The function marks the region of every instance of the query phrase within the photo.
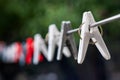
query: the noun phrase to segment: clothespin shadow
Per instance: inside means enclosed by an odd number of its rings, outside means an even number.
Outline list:
[[[110,55],[108,50],[105,44],[99,31],[98,27],[94,27],[90,28],[90,24],[96,23],[95,22],[95,21],[93,17],[91,12],[90,11],[88,12],[84,12],[83,14],[82,23],[85,23],[82,25],[81,32],[81,38],[83,39],[80,39],[79,47],[78,56],[78,62],[79,64],[83,63],[86,53],[88,46],[90,38],[91,39],[101,53],[103,57],[107,60],[110,59]]]
[[[63,21],[61,26],[61,30],[60,41],[58,49],[57,60],[61,60],[62,56],[63,47],[64,47],[67,42],[68,44],[67,45],[69,46],[71,51],[73,54],[75,61],[77,58],[77,50],[76,46],[73,35],[71,34],[67,34],[68,31],[72,29],[70,28],[71,24],[70,21]]]
[[[55,53],[55,47],[58,46],[59,48],[60,42],[60,36],[61,34],[58,30],[55,24],[53,24],[49,26],[48,40],[48,60],[51,61],[53,60]],[[63,49],[62,53],[67,57],[70,57],[71,55],[70,51],[67,46],[64,46]]]

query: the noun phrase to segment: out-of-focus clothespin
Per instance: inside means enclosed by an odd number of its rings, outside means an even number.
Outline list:
[[[25,59],[26,55],[26,43],[24,42],[22,42],[22,52],[20,56],[19,62],[20,66],[24,66],[26,61],[25,62],[26,57]]]
[[[81,28],[81,36],[80,34],[81,37],[79,47],[78,58],[78,62],[79,64],[83,63],[86,53],[90,38],[93,42],[94,42],[96,46],[102,55],[106,60],[110,59],[110,55],[108,50],[105,44],[99,31],[98,27],[91,27],[90,29],[90,25],[94,23],[95,23],[95,21],[91,12],[90,11],[88,12],[84,12],[83,15],[82,22],[83,24]]]
[[[51,61],[53,60],[55,53],[54,55],[55,51],[56,46],[58,46],[59,48],[60,42],[60,36],[61,34],[58,30],[55,24],[53,24],[49,26],[48,37],[48,60]],[[66,44],[63,48],[62,54],[63,53],[66,57],[70,57],[71,55],[69,48],[68,48]]]
[[[33,45],[34,41],[33,38],[30,37],[26,39],[26,56],[25,61],[27,65],[31,64],[32,62],[33,53],[34,49]]]
[[[3,62],[8,63],[15,63],[15,59],[16,49],[15,43],[14,43],[10,45],[5,48],[3,52],[2,58]]]
[[[76,46],[73,35],[71,34],[68,35],[67,33],[70,29],[71,31],[71,22],[69,21],[63,21],[61,27],[61,31],[60,40],[58,48],[57,60],[61,60],[62,56],[62,54],[61,54],[63,50],[64,45],[66,45],[68,43],[71,51],[73,54],[75,61],[77,58],[77,50]]]
[[[38,64],[39,62],[39,60],[43,60],[43,56],[47,59],[48,60],[47,48],[44,40],[40,34],[35,34],[34,39],[34,53],[33,60],[33,64]],[[41,52],[43,55],[42,57]]]
[[[23,54],[22,45],[20,42],[16,42],[15,44],[16,48],[15,46],[16,49],[15,60],[16,63],[18,63],[22,54]]]

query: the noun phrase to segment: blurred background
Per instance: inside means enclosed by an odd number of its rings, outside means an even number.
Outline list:
[[[120,0],[0,0],[0,41],[4,41],[6,44],[10,44],[16,41],[24,42],[25,41],[27,37],[33,37],[36,33],[40,33],[44,39],[48,31],[48,26],[51,24],[56,24],[59,30],[60,30],[61,23],[63,20],[67,20],[71,21],[72,25],[72,28],[78,28],[81,23],[82,17],[83,12],[87,11],[91,11],[92,12],[94,16],[96,21],[98,21],[120,13]],[[110,52],[111,56],[111,60],[107,61],[103,58],[97,49],[94,45],[89,45],[89,46],[85,60],[83,64],[79,65],[77,63],[73,58],[73,57],[69,58],[63,57],[61,61],[57,61],[55,57],[53,62],[48,63],[46,59],[38,65],[29,65],[21,66],[18,64],[9,64],[3,63],[1,60],[0,65],[0,80],[120,80],[120,29],[119,31],[120,24],[120,20],[118,20],[113,22],[106,24],[102,26],[103,28],[104,33],[103,37]],[[79,37],[77,33],[74,34],[76,40],[77,48],[79,45]]]

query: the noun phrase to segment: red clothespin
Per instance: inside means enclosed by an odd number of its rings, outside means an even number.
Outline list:
[[[33,38],[30,37],[26,39],[26,59],[25,57],[26,64],[31,64],[32,63],[33,51],[34,51],[33,44]]]
[[[20,59],[21,54],[22,56],[22,44],[20,42],[16,42],[15,44],[16,48],[15,60],[16,64]]]

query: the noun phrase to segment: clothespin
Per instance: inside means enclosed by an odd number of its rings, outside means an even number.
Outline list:
[[[22,54],[21,54],[19,62],[20,66],[26,65],[25,64],[26,60],[25,62],[26,58],[26,43],[24,42],[22,42]]]
[[[91,24],[95,23],[95,21],[91,12],[89,11],[90,12],[85,12],[83,13],[83,17],[82,22],[83,24],[81,28],[81,38],[83,39],[80,39],[79,49],[78,54],[78,63],[81,63],[79,64],[83,63],[86,53],[90,38],[92,41],[93,41],[100,52],[105,59],[108,60],[110,59],[110,55],[108,50],[105,44],[99,31],[98,27],[90,27]]]
[[[14,63],[15,61],[16,48],[15,44],[14,43],[10,45],[4,49],[2,57],[3,62],[10,63]]]
[[[5,47],[2,54],[2,60],[3,62],[7,62],[7,58],[8,60],[7,55],[8,51],[8,47]]]
[[[58,30],[55,24],[53,24],[49,26],[48,37],[48,60],[51,61],[53,60],[54,55],[55,47],[61,45],[59,44],[60,42],[60,36],[61,34]],[[63,49],[62,53],[63,51],[63,53],[66,57],[70,57],[71,55],[71,54],[67,46],[64,46]]]
[[[76,46],[73,35],[71,34],[68,35],[67,32],[72,29],[70,28],[71,24],[70,21],[64,21],[62,22],[61,31],[60,40],[58,49],[57,60],[61,60],[62,56],[61,54],[63,50],[64,45],[67,43],[69,44],[71,52],[72,52],[75,60],[77,59],[77,50]]]
[[[15,46],[16,50],[15,59],[16,64],[20,59],[21,55],[23,54],[22,45],[20,42],[16,42],[15,44],[16,48]]]
[[[42,61],[43,60],[43,56],[40,54],[42,53],[48,61],[47,48],[44,40],[40,34],[36,34],[34,37],[34,51],[33,62],[34,64],[38,64],[40,59]]]
[[[26,56],[25,60],[27,65],[28,65],[32,63],[33,51],[34,51],[33,44],[33,39],[30,37],[26,39]]]

